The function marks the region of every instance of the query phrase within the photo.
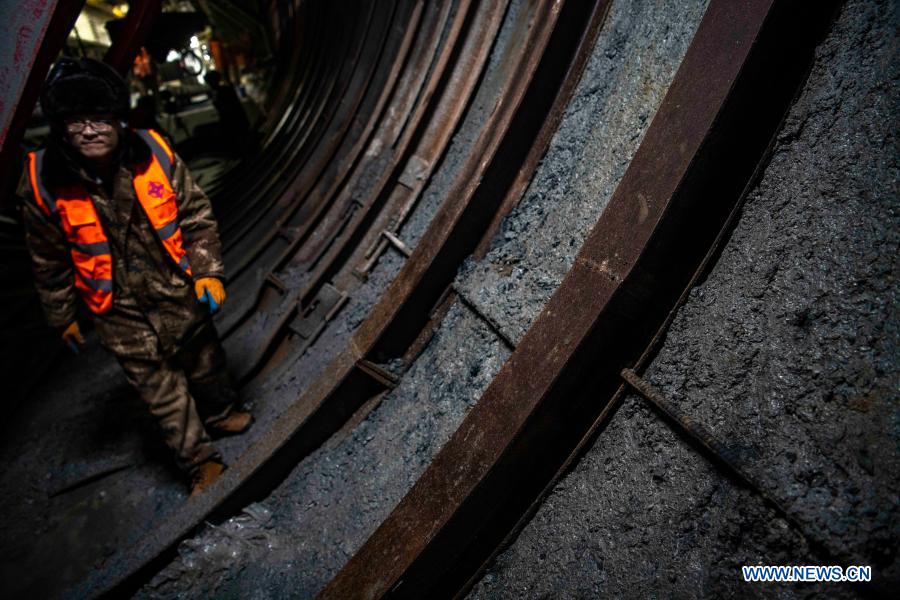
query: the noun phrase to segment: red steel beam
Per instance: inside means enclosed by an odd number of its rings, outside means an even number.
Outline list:
[[[39,96],[42,85],[50,66],[63,48],[66,38],[83,6],[83,1],[26,0],[19,2],[3,0],[4,8],[15,5],[12,9],[4,11],[0,34],[6,41],[1,44],[3,61],[0,67],[0,115],[4,121],[0,133],[0,197],[5,204],[11,198],[21,170],[21,142]]]

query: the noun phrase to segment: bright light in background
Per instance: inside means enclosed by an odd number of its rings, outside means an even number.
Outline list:
[[[190,47],[193,49],[197,49],[200,45],[199,38],[198,40],[197,36],[192,36],[190,40]]]
[[[166,57],[166,61],[169,62],[177,61],[181,58],[181,54],[175,50],[170,50],[167,55]]]
[[[111,41],[102,21],[98,22],[96,15],[85,10],[80,13],[72,30],[69,34],[69,38],[78,39],[86,43],[95,44],[107,47],[111,46]]]

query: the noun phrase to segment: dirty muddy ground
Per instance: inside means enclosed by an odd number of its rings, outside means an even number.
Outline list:
[[[186,499],[186,489],[140,400],[130,388],[116,361],[101,349],[95,335],[88,335],[88,342],[77,357],[66,352],[35,389],[4,429],[0,451],[0,575],[4,597],[51,597],[86,574],[97,559],[135,541],[135,535]]]
[[[871,564],[876,586],[883,593],[900,585],[896,554],[900,534],[898,424],[898,248],[900,244],[897,193],[899,167],[897,142],[898,66],[894,41],[898,22],[896,3],[848,1],[829,35],[817,50],[814,67],[777,140],[770,163],[748,197],[743,214],[715,266],[679,312],[645,379],[731,449],[764,490],[786,508],[792,526],[754,495],[726,478],[636,400],[628,399],[579,465],[560,483],[515,540],[486,573],[471,595],[478,598],[579,594],[618,596],[667,589],[676,597],[856,597],[856,590],[844,584],[751,587],[741,580],[741,564]]]

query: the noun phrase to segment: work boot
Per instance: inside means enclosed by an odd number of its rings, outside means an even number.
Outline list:
[[[215,460],[210,460],[201,464],[194,473],[192,477],[192,487],[189,499],[193,499],[216,481],[225,469],[225,465]]]
[[[211,434],[217,437],[240,434],[246,431],[253,424],[253,418],[251,412],[241,411],[233,411],[224,418],[215,422],[208,426]]]

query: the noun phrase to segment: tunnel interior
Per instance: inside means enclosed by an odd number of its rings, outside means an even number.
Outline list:
[[[0,574],[4,597],[506,597],[763,596],[774,590],[743,581],[740,566],[753,564],[871,565],[872,582],[777,584],[784,597],[880,595],[897,585],[898,495],[897,316],[897,7],[890,1],[835,0],[807,10],[782,0],[499,0],[377,0],[171,0],[45,8],[45,35],[33,44],[34,67],[4,138],[2,362],[8,413],[0,453]],[[130,126],[160,130],[212,201],[226,267],[228,301],[214,319],[239,395],[256,420],[249,432],[215,442],[229,468],[214,486],[193,500],[144,405],[81,311],[87,342],[74,356],[46,324],[34,286],[17,188],[25,154],[52,135],[32,93],[59,55],[102,58],[125,73],[132,96]]]

